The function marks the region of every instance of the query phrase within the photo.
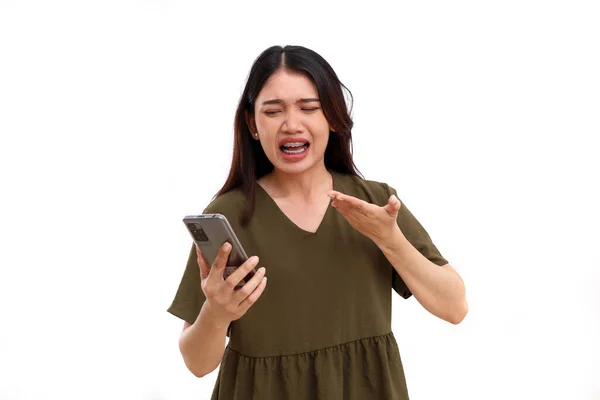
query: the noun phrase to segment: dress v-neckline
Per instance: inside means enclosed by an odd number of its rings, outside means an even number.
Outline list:
[[[279,206],[276,202],[260,184],[256,183],[259,192],[263,193],[266,198],[266,201],[270,203],[275,208],[275,212],[295,230],[302,234],[310,236],[315,236],[321,232],[326,224],[330,214],[334,211],[330,201],[324,214],[317,228],[314,232],[308,231],[304,229],[299,226],[288,217]],[[328,170],[332,177],[332,184],[333,190],[338,191],[336,174],[333,170]]]

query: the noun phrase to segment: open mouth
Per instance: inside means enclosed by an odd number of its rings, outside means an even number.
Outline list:
[[[300,154],[306,151],[310,145],[308,142],[290,142],[280,146],[281,151],[285,154],[293,155]]]

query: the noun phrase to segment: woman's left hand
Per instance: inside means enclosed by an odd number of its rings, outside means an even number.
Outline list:
[[[398,228],[397,221],[397,215],[402,205],[399,199],[393,195],[388,199],[388,203],[384,206],[379,206],[340,192],[332,190],[328,192],[328,196],[332,199],[332,206],[337,209],[348,222],[358,231],[376,242],[382,240],[388,237]]]

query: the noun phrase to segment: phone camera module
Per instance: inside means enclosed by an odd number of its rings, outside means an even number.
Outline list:
[[[201,226],[198,224],[192,223],[188,223],[188,227],[192,235],[196,241],[203,242],[209,241],[209,240]]]

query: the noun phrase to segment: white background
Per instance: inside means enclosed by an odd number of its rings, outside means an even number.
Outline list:
[[[0,246],[0,399],[137,399],[150,400],[209,399],[217,372],[198,380],[185,368],[176,343],[184,322],[166,312],[182,276],[191,240],[181,220],[184,215],[201,212],[225,180],[231,160],[234,111],[254,57],[271,45],[300,44],[315,50],[328,60],[354,96],[354,157],[365,178],[389,183],[432,236],[436,246],[465,279],[471,311],[458,327],[434,318],[415,301],[394,296],[393,327],[404,362],[411,399],[600,399],[599,159],[597,139],[600,133],[600,14],[594,1],[427,1],[394,3],[370,2],[246,2],[242,4],[182,1],[1,1],[0,6]]]

